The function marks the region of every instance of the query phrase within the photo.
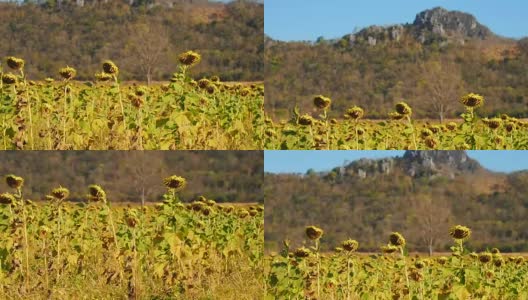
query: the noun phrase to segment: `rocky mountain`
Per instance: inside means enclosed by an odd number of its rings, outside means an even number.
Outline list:
[[[473,15],[458,11],[449,11],[441,7],[435,8],[418,13],[413,23],[409,24],[402,24],[387,26],[370,26],[354,34],[346,35],[343,39],[351,45],[364,42],[374,46],[381,42],[390,41],[394,41],[399,42],[404,35],[409,35],[418,41],[423,44],[429,44],[436,41],[451,42],[465,43],[466,39],[477,39],[484,40],[495,36],[491,30],[477,21]]]
[[[306,226],[315,225],[324,229],[322,245],[327,251],[349,238],[358,239],[362,251],[379,251],[380,246],[386,244],[386,237],[393,231],[401,232],[407,240],[408,249],[412,251],[448,251],[453,242],[448,233],[448,228],[455,224],[463,224],[473,230],[471,238],[464,246],[476,252],[499,246],[501,252],[528,252],[528,220],[525,216],[528,212],[528,172],[500,173],[488,171],[462,151],[407,151],[402,157],[358,160],[326,173],[320,174],[309,173],[303,176],[296,174],[265,174],[263,189],[266,201],[265,227],[266,247],[270,250],[281,249],[283,239],[288,239],[297,247],[307,241],[304,231]]]
[[[403,157],[399,157],[378,159],[362,159],[352,162],[343,169],[345,175],[356,176],[363,178],[381,175],[389,175],[399,171],[407,175],[415,178],[420,177],[433,177],[444,176],[450,178],[454,178],[459,175],[467,173],[474,173],[478,171],[486,171],[476,160],[472,159],[463,151],[406,151]]]

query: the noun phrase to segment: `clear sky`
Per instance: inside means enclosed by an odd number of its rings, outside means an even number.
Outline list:
[[[417,13],[434,7],[441,6],[450,10],[457,10],[473,14],[481,24],[488,26],[495,33],[503,36],[517,38],[528,36],[528,0],[383,0],[265,0],[265,33],[275,39],[284,40],[314,40],[321,36],[328,38],[337,38],[349,33],[353,32],[354,28],[362,28],[372,25],[387,25],[413,22]]]
[[[380,158],[387,157],[402,156],[405,151],[301,151],[265,151],[265,164],[264,168],[266,172],[277,173],[304,173],[311,168],[317,171],[328,171],[335,167],[342,165],[345,160],[353,161],[362,158]],[[481,163],[484,167],[496,172],[509,172],[523,170],[528,170],[528,151],[467,151],[468,155]]]

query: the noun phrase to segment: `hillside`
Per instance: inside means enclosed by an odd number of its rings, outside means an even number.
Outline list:
[[[528,223],[525,217],[528,207],[528,202],[525,196],[528,191],[528,172],[519,172],[510,174],[494,173],[482,167],[479,163],[460,151],[407,151],[403,157],[373,160],[365,159],[355,161],[343,166],[339,166],[328,172],[300,174],[265,174],[264,193],[266,201],[266,238],[268,250],[278,249],[283,239],[291,239],[292,244],[300,245],[304,239],[304,227],[310,225],[319,226],[325,230],[323,245],[335,246],[349,237],[359,240],[362,251],[377,251],[392,231],[400,231],[407,239],[410,250],[417,251],[445,251],[452,244],[446,229],[455,224],[463,224],[473,229],[473,236],[466,246],[477,250],[489,247],[498,247],[505,251],[528,251],[526,227]]]
[[[265,71],[267,90],[266,108],[272,117],[283,119],[288,118],[288,113],[297,104],[303,112],[315,112],[312,101],[313,95],[322,94],[333,98],[330,117],[342,117],[344,110],[353,105],[359,105],[365,108],[367,118],[385,118],[395,103],[404,99],[414,108],[414,117],[439,119],[457,117],[464,109],[458,102],[460,96],[472,92],[480,93],[488,100],[480,112],[486,115],[494,115],[500,112],[520,117],[528,117],[528,38],[516,40],[498,36],[469,13],[449,11],[439,7],[418,13],[413,23],[385,26],[372,26],[333,40],[319,39],[315,42],[284,42],[265,37]]]
[[[187,179],[187,186],[180,194],[183,201],[191,201],[202,195],[220,202],[263,202],[262,187],[263,158],[260,151],[21,151],[6,151],[0,154],[0,193],[10,190],[4,182],[4,175],[14,174],[25,178],[24,196],[33,200],[40,200],[55,187],[62,186],[70,189],[71,194],[69,198],[74,201],[86,201],[87,187],[92,184],[98,184],[104,188],[111,202],[140,202],[144,195],[145,201],[161,201],[166,190],[162,180],[171,175],[178,175]]]
[[[192,71],[193,77],[218,75],[224,81],[263,81],[263,4],[250,1],[234,1],[226,4],[203,1],[102,1],[44,1],[40,4],[27,3],[22,5],[0,2],[0,58],[11,55],[26,59],[26,71],[30,79],[58,78],[58,70],[67,65],[77,69],[77,80],[92,80],[95,73],[99,71],[101,62],[107,59],[113,60],[120,68],[121,79],[147,81],[147,74],[154,80],[169,80],[172,73],[178,71],[178,54],[193,49],[202,55],[202,61]],[[149,2],[160,3],[155,6]]]

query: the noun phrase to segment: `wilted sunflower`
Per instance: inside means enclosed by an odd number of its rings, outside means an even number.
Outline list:
[[[220,77],[216,75],[214,75],[210,77],[210,79],[211,81],[216,83],[220,82]]]
[[[345,112],[345,115],[354,120],[357,120],[363,117],[364,113],[364,111],[361,107],[357,106],[354,106],[350,108]]]
[[[479,261],[483,263],[487,263],[491,261],[493,257],[492,258],[492,254],[487,252],[482,252],[484,253],[480,253],[478,256]]]
[[[433,136],[429,136],[424,139],[424,142],[428,148],[435,149],[437,145],[437,142]]]
[[[242,219],[243,219],[249,216],[249,212],[245,209],[241,209],[238,213],[238,217]]]
[[[25,64],[25,61],[22,59],[11,56],[6,58],[7,65],[12,69],[15,70],[19,70],[23,68]]]
[[[210,85],[206,87],[206,89],[207,93],[212,95],[213,94],[217,91],[217,89],[214,85]]]
[[[352,239],[349,239],[342,242],[342,248],[346,250],[346,251],[353,252],[357,250],[359,246],[359,244],[357,241]]]
[[[140,97],[135,94],[129,94],[128,97],[129,101],[130,100],[132,105],[137,108],[141,108],[144,102],[143,98]]]
[[[425,262],[421,260],[417,260],[414,265],[417,269],[423,269],[425,266]]]
[[[211,83],[208,79],[204,78],[203,78],[199,80],[198,79],[197,85],[198,83],[198,87],[201,87],[199,88],[204,89],[208,87]]]
[[[137,210],[135,209],[127,209],[125,213],[125,219],[128,226],[134,229],[139,222],[139,219],[137,214]]]
[[[301,258],[305,258],[309,256],[311,252],[310,251],[310,250],[304,247],[303,247],[296,249],[294,252],[295,257]]]
[[[101,187],[98,185],[91,185],[88,187],[89,191],[89,199],[93,201],[101,201],[106,202],[106,194],[102,187]]]
[[[1,79],[4,84],[9,85],[15,84],[17,81],[17,77],[15,75],[8,73],[4,74],[3,73]]]
[[[492,248],[490,252],[493,254],[500,254],[500,250],[497,248]]]
[[[324,232],[323,230],[315,226],[308,226],[307,228],[306,226],[305,232],[308,238],[312,240],[316,240],[321,238]]]
[[[73,68],[68,66],[64,68],[62,68],[59,70],[59,74],[66,80],[70,80],[74,78],[76,74],[76,70]]]
[[[405,246],[406,242],[404,238],[400,233],[396,232],[392,232],[389,237],[389,241],[391,245],[401,247]]]
[[[188,51],[181,54],[180,53],[179,60],[181,64],[188,66],[193,66],[197,64],[201,61],[201,55],[193,51]]]
[[[148,92],[148,88],[145,86],[141,86],[137,87],[135,91],[135,95],[139,96],[140,97],[144,96]]]
[[[406,116],[401,114],[400,114],[397,112],[390,112],[388,115],[390,119],[395,120],[400,120],[404,118]]]
[[[327,97],[320,95],[314,97],[313,102],[316,107],[320,109],[326,109],[330,106],[331,102],[331,99]]]
[[[168,188],[176,192],[180,191],[184,189],[187,183],[185,178],[176,175],[172,175],[164,179],[164,185]]]
[[[420,136],[425,139],[426,138],[433,135],[433,131],[431,131],[431,130],[427,128],[423,128],[420,132]]]
[[[240,95],[244,97],[248,96],[251,92],[252,91],[248,88],[245,88],[240,91]]]
[[[21,177],[11,174],[5,177],[6,182],[9,187],[16,189],[18,189],[22,187],[24,183],[24,179]]]
[[[409,272],[409,277],[413,280],[417,282],[422,281],[424,277],[422,273],[417,269],[415,268],[411,268]]]
[[[68,197],[70,193],[68,189],[61,187],[60,187],[52,190],[51,195],[56,199],[60,201],[62,201]]]
[[[119,73],[119,69],[112,61],[108,60],[107,60],[103,62],[102,66],[104,73],[110,74],[112,75],[116,75]]]
[[[483,96],[477,94],[471,93],[467,95],[462,97],[460,101],[463,105],[469,108],[475,108],[479,107],[484,104],[484,100]]]
[[[400,114],[401,115],[407,116],[412,114],[412,110],[410,106],[404,102],[400,102],[396,104],[395,107],[396,112]]]
[[[298,124],[305,126],[308,126],[313,124],[315,120],[310,115],[306,114],[301,116],[300,116],[298,120]]]
[[[447,257],[443,256],[437,258],[437,262],[441,265],[445,265],[446,264],[448,260]]]
[[[453,122],[449,122],[446,124],[446,128],[451,131],[454,131],[457,127],[457,123]]]
[[[456,240],[468,240],[471,235],[471,231],[468,227],[460,225],[458,225],[451,227],[449,230],[449,234]]]
[[[95,76],[96,80],[99,81],[103,82],[108,81],[112,79],[112,75],[108,74],[104,72],[100,72],[102,73],[96,73]]]
[[[497,256],[493,261],[494,265],[497,267],[501,267],[504,263],[505,262],[503,258],[501,256]]]
[[[502,119],[498,118],[494,118],[487,120],[486,124],[489,128],[494,130],[495,129],[499,128],[502,123]]]
[[[389,254],[398,251],[398,247],[397,247],[393,245],[389,244],[390,245],[382,246],[381,249],[383,253],[385,253]]]
[[[15,198],[12,194],[8,193],[3,193],[1,194],[0,195],[0,204],[11,204],[15,202],[16,200]]]

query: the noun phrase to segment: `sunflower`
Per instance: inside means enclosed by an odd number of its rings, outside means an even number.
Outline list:
[[[470,94],[463,96],[460,100],[461,103],[465,106],[469,108],[476,108],[481,106],[484,104],[484,100],[483,96],[477,94],[471,93]]]
[[[193,66],[197,64],[201,61],[201,55],[193,51],[188,51],[181,54],[180,53],[179,60],[181,64],[188,66]]]

